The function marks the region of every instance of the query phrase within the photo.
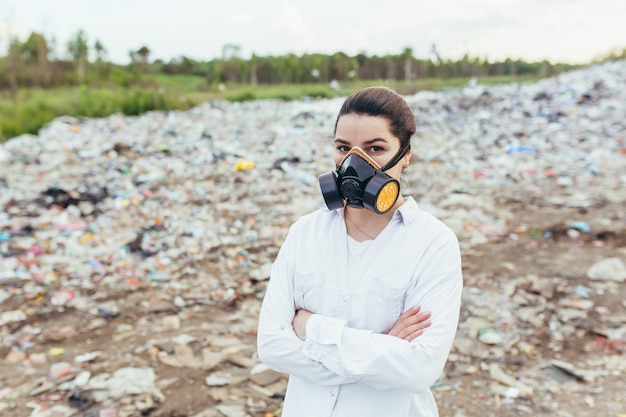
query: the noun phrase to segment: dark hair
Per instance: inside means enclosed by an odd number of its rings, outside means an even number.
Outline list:
[[[338,114],[334,130],[336,134],[337,125],[340,117],[347,114],[353,114],[373,116],[381,116],[389,120],[391,133],[400,139],[400,144],[401,148],[405,146],[410,147],[410,141],[412,136],[416,131],[416,123],[414,114],[406,102],[401,96],[391,89],[386,87],[367,87],[354,93],[345,100]]]

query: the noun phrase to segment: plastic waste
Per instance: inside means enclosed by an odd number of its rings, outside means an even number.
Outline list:
[[[590,233],[591,231],[591,227],[586,223],[582,221],[573,221],[575,222],[570,222],[568,225],[569,228],[574,229],[583,233]]]
[[[234,167],[235,170],[240,171],[246,171],[255,168],[256,164],[252,161],[242,158],[237,161],[237,162]]]

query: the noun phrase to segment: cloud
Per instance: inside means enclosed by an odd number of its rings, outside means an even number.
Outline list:
[[[293,35],[299,39],[297,40],[301,47],[307,48],[315,45],[315,36],[313,31],[309,28],[307,26],[302,16],[292,3],[288,1],[283,1],[279,14],[277,26],[280,29],[284,29],[292,35]]]
[[[238,12],[229,11],[225,11],[224,14],[225,19],[231,23],[238,24],[244,24],[248,23],[252,21],[252,17],[248,15]]]
[[[199,59],[211,59],[221,56],[222,44],[229,43],[240,45],[244,51],[253,50],[258,54],[361,52],[380,55],[401,53],[403,47],[411,47],[417,57],[424,58],[430,55],[431,44],[435,44],[444,58],[456,58],[466,54],[497,59],[510,56],[533,60],[548,57],[553,60],[588,60],[613,48],[624,48],[623,18],[626,14],[626,1],[622,0],[503,0],[443,0],[432,2],[409,0],[276,0],[265,2],[250,0],[230,0],[222,5],[194,0],[179,0],[174,3],[163,0],[109,0],[105,2],[77,2],[73,0],[0,0],[0,51],[11,33],[25,39],[32,29],[55,39],[60,54],[67,40],[82,26],[92,42],[96,37],[108,48],[110,59],[124,63],[128,58],[128,50],[145,44],[160,58],[167,60],[182,54]],[[150,19],[135,19],[150,9]]]

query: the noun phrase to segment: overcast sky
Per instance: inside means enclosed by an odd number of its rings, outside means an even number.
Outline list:
[[[626,47],[626,0],[282,0],[4,0],[0,0],[0,41],[5,55],[5,43],[9,36],[18,35],[23,41],[32,30],[56,38],[56,56],[65,56],[67,40],[81,28],[85,31],[91,46],[98,38],[108,51],[108,59],[121,64],[129,62],[128,50],[136,50],[145,45],[151,50],[150,59],[169,60],[182,55],[199,60],[209,60],[220,57],[225,44],[239,45],[241,56],[247,58],[253,53],[264,55],[343,52],[352,55],[362,52],[368,55],[398,54],[406,47],[412,48],[416,57],[427,58],[434,43],[443,58],[457,58],[465,54],[493,60],[507,57],[558,62],[586,63],[613,50]]]

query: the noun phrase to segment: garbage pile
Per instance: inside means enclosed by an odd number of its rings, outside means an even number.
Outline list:
[[[135,117],[116,115],[100,119],[58,118],[35,135],[23,135],[0,145],[0,411],[3,416],[229,416],[278,415],[287,379],[261,365],[255,354],[256,320],[272,262],[292,221],[323,204],[316,177],[332,169],[331,134],[343,98],[298,101],[208,102],[186,112],[153,112]],[[463,252],[466,281],[462,319],[448,366],[434,389],[444,416],[485,415],[482,406],[518,415],[617,415],[626,413],[624,375],[626,371],[626,303],[623,296],[626,274],[626,61],[596,65],[535,83],[486,86],[476,83],[457,89],[406,96],[418,119],[418,134],[413,143],[413,162],[406,172],[403,192],[414,196],[420,206],[438,216],[458,234]]]

